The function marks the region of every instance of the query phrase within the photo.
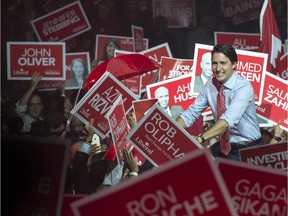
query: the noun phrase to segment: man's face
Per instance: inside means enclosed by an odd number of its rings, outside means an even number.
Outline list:
[[[233,72],[236,67],[236,63],[232,64],[228,57],[222,53],[214,53],[212,57],[212,67],[213,73],[217,80],[222,84],[223,84],[232,76]]]
[[[33,95],[29,103],[27,108],[27,112],[30,116],[34,118],[38,118],[40,115],[43,109],[43,105],[41,99],[38,95]]]
[[[155,91],[155,96],[158,100],[159,105],[163,108],[166,109],[168,107],[169,101],[169,94],[168,89],[160,87],[160,88]]]
[[[210,78],[213,74],[211,64],[211,54],[210,52],[208,53],[203,54],[201,62],[202,72],[202,73],[206,78]]]

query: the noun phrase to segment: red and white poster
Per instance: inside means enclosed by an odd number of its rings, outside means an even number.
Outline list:
[[[180,76],[185,75],[192,73],[193,60],[189,59],[182,59],[172,58],[164,56],[162,56],[161,59],[161,65],[163,66],[159,71],[159,77],[158,81],[162,81]]]
[[[222,176],[231,196],[231,200],[235,208],[240,216],[263,215],[287,215],[287,173],[261,166],[251,165],[243,162],[217,158],[215,162],[218,162],[218,168]]]
[[[54,90],[61,85],[63,85],[65,89],[65,90],[76,89],[82,88],[85,82],[91,71],[90,61],[90,57],[88,52],[81,52],[77,53],[66,53],[66,71],[65,69],[66,75],[66,80],[64,81],[42,81],[38,83],[38,90]],[[80,85],[82,82],[82,86]]]
[[[177,105],[182,107],[184,110],[188,108],[195,101],[196,97],[196,96],[189,94],[190,90],[190,85],[192,78],[192,74],[187,74],[189,75],[185,75],[181,76],[168,80],[158,82],[148,85],[147,86],[147,97],[150,98],[157,98],[155,94],[155,92],[158,88],[163,87],[164,87],[169,90],[168,93],[169,100],[168,105],[171,106]]]
[[[126,141],[125,137],[128,135],[129,131],[128,123],[125,112],[124,107],[124,105],[121,94],[119,96],[112,106],[109,111],[105,116],[108,120],[112,138],[115,149],[117,160],[119,165],[123,160],[123,156],[122,151],[124,148],[131,149],[131,145]]]
[[[145,99],[134,101],[133,102],[133,109],[135,116],[136,123],[138,123],[146,113],[154,104],[158,102],[158,99],[151,98],[153,99]]]
[[[197,151],[188,155],[184,158],[180,160],[176,160],[170,163],[142,174],[138,177],[122,183],[115,187],[111,187],[100,193],[93,194],[90,196],[75,202],[71,205],[75,216],[86,216],[91,215],[91,212],[97,212],[98,216],[117,215],[133,216],[156,215],[205,215],[209,216],[222,215],[229,215],[233,216],[237,215],[231,203],[231,200],[226,187],[223,183],[220,175],[214,167],[213,162],[211,158],[206,151]]]
[[[196,20],[195,1],[193,0],[153,0],[152,4],[153,10],[153,18],[155,18],[161,16],[166,18],[167,20],[167,26],[170,28],[179,28],[192,27],[196,27]]]
[[[53,42],[55,43],[47,42],[7,42],[7,80],[31,80],[32,75],[36,72],[40,73],[42,77],[42,80],[66,80],[65,65],[66,67],[65,58],[65,42]]]
[[[159,45],[145,50],[141,52],[139,52],[161,64],[161,57],[165,56],[168,57],[172,57],[172,54],[169,47],[168,43],[164,43]],[[142,80],[141,91],[144,92],[146,91],[146,86],[152,83],[157,76],[158,70],[153,70],[155,71],[148,72],[143,74],[142,76]],[[157,81],[156,79],[155,81]]]
[[[286,80],[281,79],[280,77],[276,76],[269,72],[265,72],[264,80],[263,95],[262,104],[257,106],[256,107],[257,114],[261,116],[263,118],[272,122],[276,125],[280,120],[281,122],[280,127],[284,130],[288,131],[288,125],[287,112],[288,106],[287,87],[288,81]]]
[[[203,148],[193,137],[189,135],[185,129],[184,129],[169,116],[165,114],[161,107],[157,104],[155,104],[138,123],[130,132],[126,138],[131,144],[155,166],[157,167],[167,162],[175,159],[182,158],[190,152]]]
[[[6,186],[1,188],[1,196],[5,197],[5,200],[2,200],[1,211],[1,215],[51,215],[60,216],[66,173],[70,141],[46,137],[25,136],[1,134],[1,150],[3,150],[7,156],[1,158],[1,183]]]
[[[265,166],[273,169],[287,171],[288,169],[288,162],[287,164],[288,156],[287,158],[288,152],[287,141],[286,141],[274,144],[268,144],[261,146],[253,147],[242,149],[241,148],[239,152],[241,161],[246,162],[250,164]]]
[[[216,32],[218,31],[214,32],[214,40],[215,44],[230,44],[236,49],[240,49],[252,51],[258,51],[259,47],[260,39],[260,34],[258,33],[248,33],[228,32]]]
[[[71,113],[87,126],[92,118],[94,119],[94,125],[93,125],[95,133],[104,139],[111,131],[109,125],[107,118],[105,116],[109,111],[121,93],[124,103],[124,108],[126,113],[128,113],[132,107],[132,102],[138,98],[116,78],[111,74],[109,72],[105,72],[101,77],[84,96],[76,105],[71,112]]]
[[[134,40],[133,37],[116,36],[110,35],[105,35],[97,34],[96,37],[95,54],[95,58],[99,63],[107,59],[104,57],[107,56],[107,47],[111,42],[117,45],[119,50],[128,51],[133,52],[134,48],[133,47]],[[146,38],[144,38],[144,49],[147,49],[148,47],[148,39]]]
[[[139,27],[139,26],[132,25],[131,27],[132,29],[132,34],[134,42],[133,43],[133,51],[135,52],[139,52],[145,50],[144,41],[144,36],[143,27]]]
[[[263,1],[264,0],[252,0],[254,1],[240,0],[235,1],[227,0],[221,0],[221,6],[223,13],[225,17],[230,19],[234,25],[236,25],[259,18],[259,15],[262,7]]]
[[[40,42],[41,41],[64,41],[75,36],[87,31],[91,29],[91,27],[80,2],[81,1],[77,1],[70,4],[50,13],[35,19],[31,21],[32,26]]]
[[[264,72],[266,71],[267,61],[268,56],[266,53],[262,53],[250,51],[245,50],[235,49],[236,51],[238,60],[236,69],[235,70],[236,73],[245,78],[251,83],[254,89],[255,99],[255,104],[260,104],[262,100]],[[196,42],[195,46],[193,70],[193,73],[195,73],[195,84],[196,82],[196,76],[200,75],[202,70],[201,69],[201,62],[202,60],[201,55],[203,58],[203,52],[209,54],[208,51],[213,49],[213,46],[209,45],[197,44]],[[196,85],[193,83],[193,93],[195,93],[195,89]],[[211,60],[210,63],[211,65]]]

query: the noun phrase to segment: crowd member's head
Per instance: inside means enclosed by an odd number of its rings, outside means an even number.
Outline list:
[[[157,88],[155,92],[155,98],[159,99],[158,100],[159,105],[164,109],[166,109],[168,107],[169,103],[169,92],[167,88],[162,86],[158,88]]]
[[[221,45],[216,45],[213,47],[212,54],[212,67],[213,73],[216,78],[220,83],[224,84],[232,75],[237,65],[237,55],[235,50],[231,45],[225,44],[219,44]]]
[[[28,102],[27,110],[27,114],[28,114],[35,119],[39,118],[41,115],[43,110],[43,106],[42,101],[40,96],[36,94],[33,94],[30,98]]]
[[[202,75],[208,79],[209,78],[213,75],[211,64],[211,53],[209,52],[202,54],[201,65],[202,71]]]

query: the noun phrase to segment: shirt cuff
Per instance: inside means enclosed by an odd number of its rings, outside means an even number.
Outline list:
[[[80,151],[84,153],[85,153],[89,154],[90,152],[91,147],[90,144],[88,144],[84,142],[83,142],[79,150]]]

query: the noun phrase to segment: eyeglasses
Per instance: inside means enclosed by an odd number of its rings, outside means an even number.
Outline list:
[[[37,108],[42,106],[42,104],[40,103],[31,103],[27,106],[32,107],[37,107]]]

